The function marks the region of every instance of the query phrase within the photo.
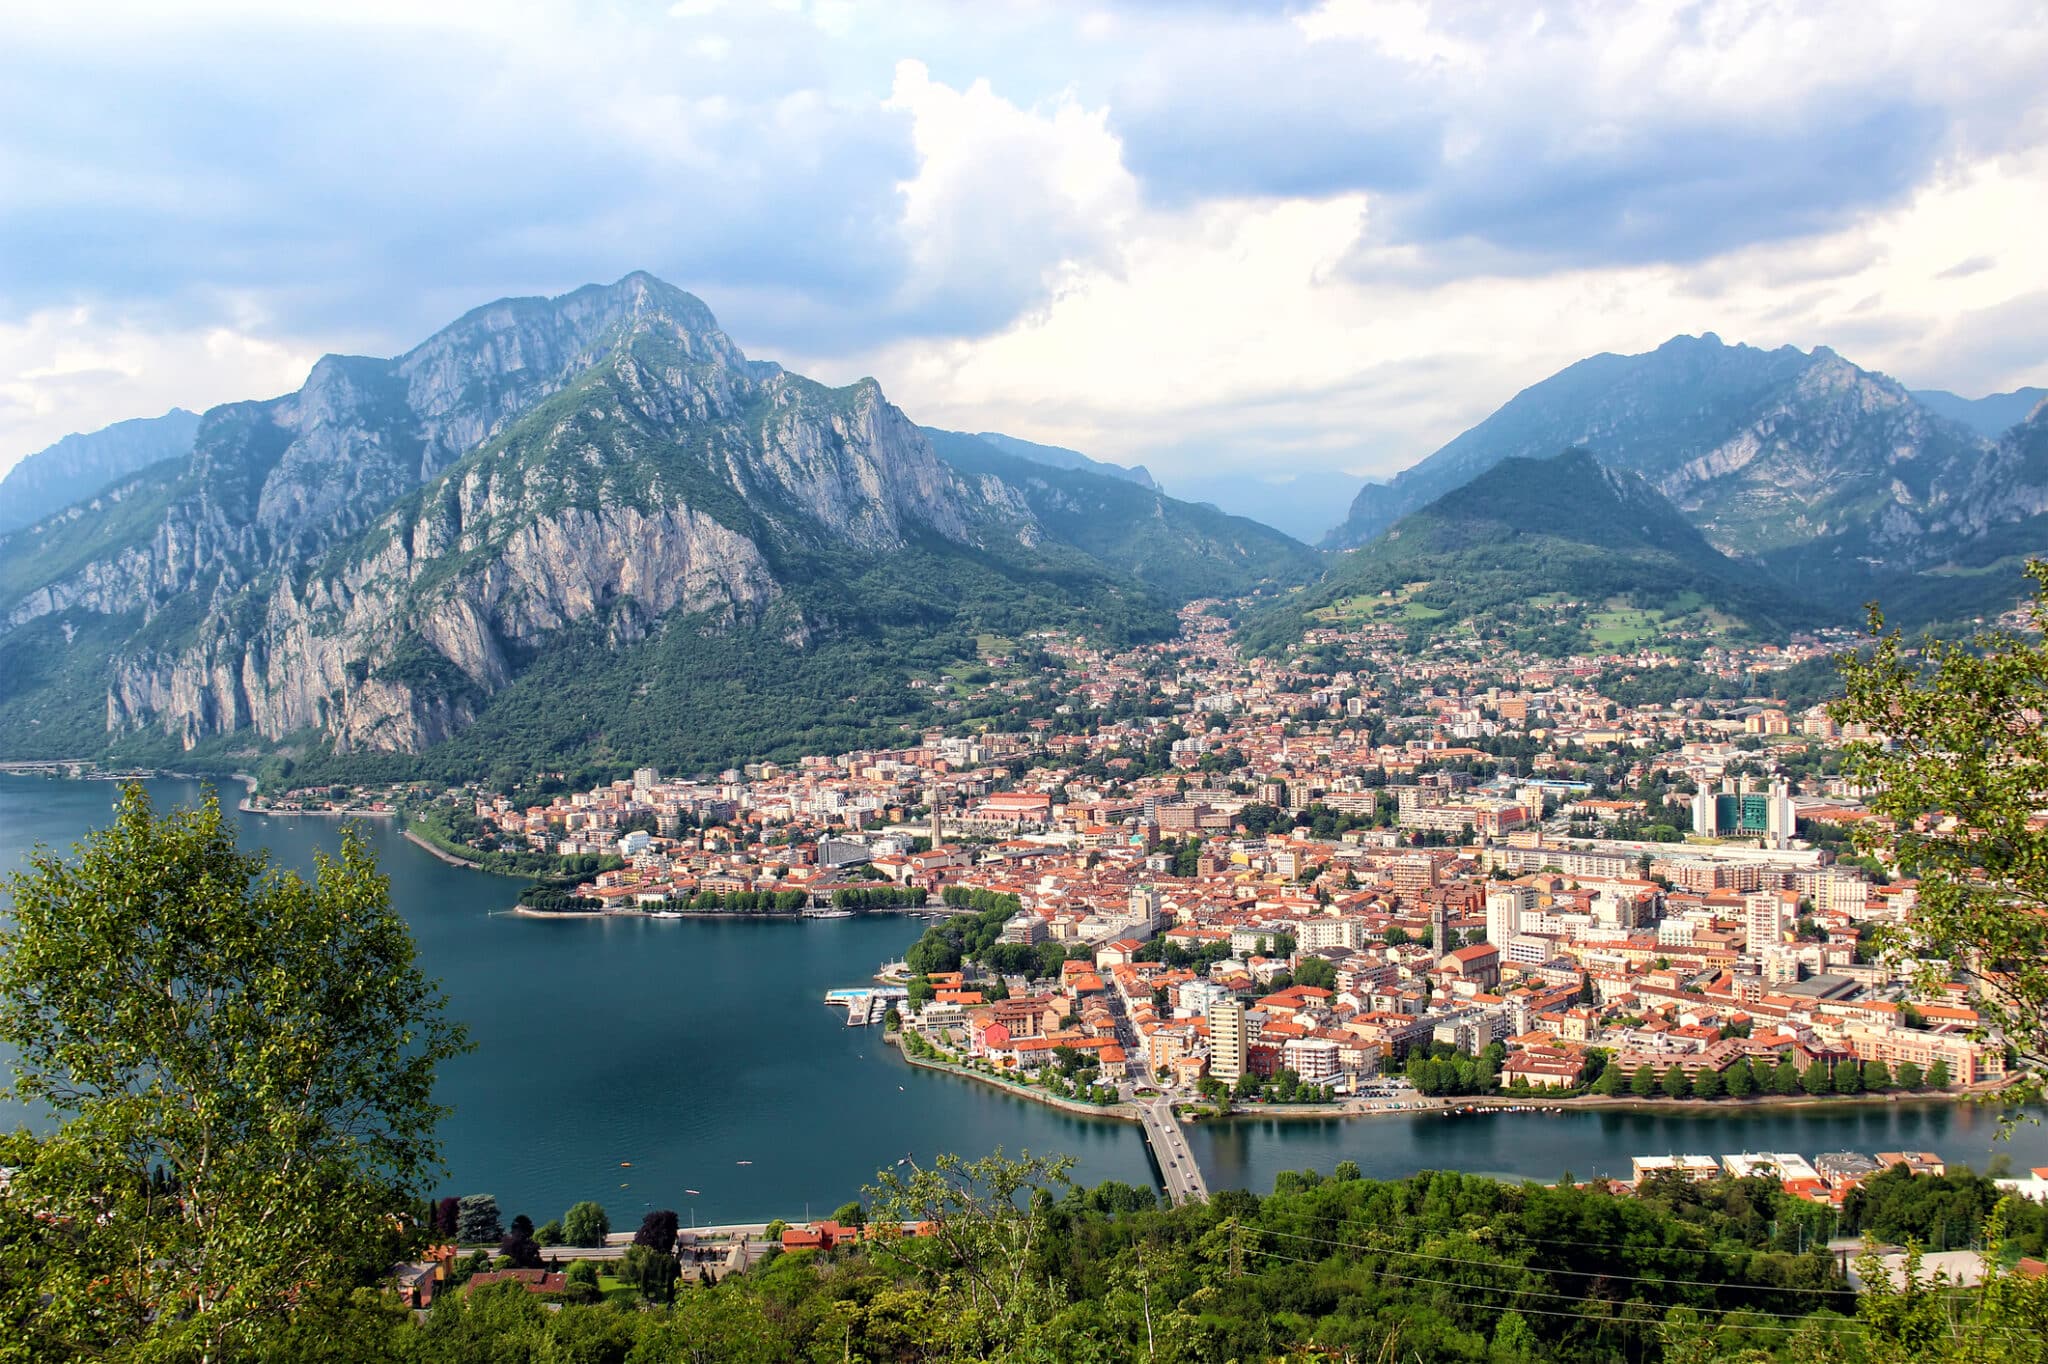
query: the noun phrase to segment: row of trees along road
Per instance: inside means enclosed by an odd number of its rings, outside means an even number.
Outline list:
[[[374,1286],[433,1233],[419,1209],[441,1176],[434,1074],[469,1044],[426,977],[364,841],[350,833],[309,882],[235,846],[216,802],[163,816],[129,787],[110,826],[8,878],[13,917],[0,930],[0,1042],[15,1053],[12,1095],[46,1120],[0,1137],[0,1360],[216,1360],[1135,1359],[1169,1361],[1316,1354],[1383,1359],[1792,1361],[1868,1364],[2039,1361],[2048,1331],[2048,1282],[2002,1272],[2010,1253],[2030,1248],[2009,1210],[1988,1219],[1990,1280],[1967,1295],[1879,1275],[1861,1298],[1845,1293],[1831,1258],[1778,1244],[1803,1211],[1777,1201],[1768,1182],[1652,1185],[1633,1199],[1438,1174],[1388,1184],[1287,1175],[1270,1199],[1225,1189],[1204,1205],[1111,1214],[1070,1199],[1064,1163],[994,1158],[885,1171],[866,1199],[872,1220],[928,1222],[933,1236],[879,1240],[831,1262],[799,1254],[649,1313],[551,1312],[520,1288],[446,1297],[423,1329]],[[2038,635],[1996,634],[1919,651],[1882,633],[1867,658],[1847,660],[1837,717],[1888,736],[1853,751],[1851,771],[1878,791],[1861,846],[1919,879],[1919,911],[1880,945],[1919,966],[1930,991],[1959,980],[2028,1071],[2008,1098],[2037,1098],[2048,1044],[2048,834],[2031,817],[2048,799],[2048,649]],[[991,946],[1004,908],[993,904],[928,949],[940,960]],[[2034,563],[2033,625],[2048,626],[2048,565]]]

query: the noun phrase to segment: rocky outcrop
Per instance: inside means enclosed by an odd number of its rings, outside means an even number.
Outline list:
[[[934,455],[927,439],[867,380],[838,391],[745,358],[698,301],[642,274],[552,300],[508,300],[477,310],[397,360],[326,357],[297,394],[208,413],[191,460],[148,535],[29,590],[9,606],[8,628],[63,612],[137,613],[150,622],[111,666],[105,718],[112,735],[155,728],[189,745],[244,729],[272,741],[312,732],[342,751],[420,750],[459,732],[552,636],[594,621],[611,648],[641,640],[675,613],[726,625],[757,620],[779,593],[769,546],[838,544],[859,552],[886,552],[921,534],[964,542],[1021,519],[1015,498],[987,502]],[[777,628],[798,645],[808,632],[799,612]]]
[[[446,530],[428,517],[386,540],[381,551],[330,579],[279,583],[257,628],[241,633],[225,615],[208,619],[202,640],[182,650],[145,653],[118,665],[109,698],[110,729],[163,728],[190,745],[209,735],[248,728],[273,741],[307,729],[324,734],[342,751],[385,749],[417,751],[449,736],[473,718],[479,705],[514,676],[510,656],[563,628],[597,617],[621,617],[630,631],[678,610],[731,620],[756,615],[777,590],[768,566],[754,543],[690,507],[651,512],[621,507],[593,513],[575,507],[527,524],[463,571],[419,591],[419,584],[443,566]]]

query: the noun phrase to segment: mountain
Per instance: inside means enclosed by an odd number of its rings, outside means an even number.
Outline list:
[[[1319,469],[1290,470],[1283,467],[1268,477],[1242,472],[1218,473],[1174,478],[1174,493],[1190,501],[1207,503],[1276,528],[1308,544],[1324,540],[1340,520],[1358,485],[1356,477],[1336,471]]]
[[[1076,547],[1136,579],[1187,598],[1240,594],[1264,582],[1303,583],[1321,571],[1321,555],[1262,523],[1166,496],[1152,487],[1078,468],[1057,468],[1016,456],[982,438],[927,428],[925,432],[938,456],[963,476],[1000,483],[1006,494],[1021,498],[1040,527],[1053,538]]]
[[[205,413],[188,460],[155,464],[75,509],[0,538],[0,741],[16,755],[288,756],[301,763],[424,776],[647,761],[693,769],[743,756],[879,742],[928,719],[945,669],[1047,628],[1117,642],[1164,636],[1189,584],[1133,571],[1166,522],[1179,555],[1205,561],[1199,587],[1247,590],[1307,553],[1248,534],[1204,557],[1199,523],[1175,508],[1108,526],[1004,471],[957,472],[869,379],[834,390],[742,354],[699,300],[643,273],[550,299],[509,299],[481,307],[398,358],[324,357],[297,393]]]
[[[1081,470],[1134,483],[1145,488],[1156,490],[1158,486],[1144,466],[1127,466],[1096,460],[1078,452],[1061,447],[1045,445],[995,432],[976,433],[976,438],[1005,454],[1058,468]]]
[[[1370,544],[1342,557],[1323,581],[1256,619],[1246,633],[1249,646],[1264,653],[1286,646],[1317,627],[1380,631],[1419,644],[1427,636],[1460,635],[1548,653],[1621,648],[1677,634],[1779,633],[1798,612],[1758,569],[1722,554],[1640,475],[1605,467],[1581,447],[1544,459],[1510,456],[1403,519]]]
[[[201,420],[196,414],[175,407],[161,417],[126,420],[90,433],[68,435],[49,447],[22,458],[0,481],[0,533],[26,526],[151,465],[167,460],[181,459],[190,453]]]
[[[1729,346],[1711,335],[1674,339],[1643,356],[1602,355],[1580,362],[1517,395],[1487,419],[1387,484],[1362,489],[1335,543],[1362,544],[1398,518],[1505,458],[1538,456],[1567,444],[1585,446],[1608,465],[1642,474],[1722,551],[1763,562],[1806,592],[1833,593],[1848,580],[1920,572],[1943,562],[1994,522],[2016,518],[1987,483],[1992,442],[1927,406],[1887,376],[1861,369],[1824,347],[1808,352]]]
[[[1986,439],[1994,440],[2029,417],[2048,395],[2048,388],[2027,387],[2004,393],[1993,394],[1977,399],[1966,399],[1945,390],[1913,390],[1912,396],[1929,409],[1969,428]]]

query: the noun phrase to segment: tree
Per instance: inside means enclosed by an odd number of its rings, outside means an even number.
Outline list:
[[[918,1223],[931,1228],[910,1252],[898,1252],[896,1240],[875,1241],[876,1252],[919,1280],[939,1308],[954,1319],[972,1358],[1002,1357],[1054,1315],[1064,1303],[1051,1284],[1034,1270],[1037,1254],[1047,1238],[1054,1193],[1071,1189],[1071,1157],[1042,1158],[1023,1153],[1013,1161],[1000,1151],[971,1163],[951,1154],[939,1156],[928,1169],[912,1163],[905,1174],[896,1166],[880,1172],[878,1183],[862,1191],[877,1224]]]
[[[764,1229],[764,1236],[770,1243],[779,1243],[783,1234],[788,1230],[789,1225],[784,1219],[776,1218],[767,1223]]]
[[[1640,1098],[1649,1098],[1658,1091],[1659,1081],[1652,1066],[1645,1063],[1638,1066],[1630,1081],[1630,1089],[1632,1094]]]
[[[1925,1086],[1937,1090],[1945,1090],[1950,1087],[1951,1080],[1950,1069],[1945,1058],[1937,1057],[1925,1072]]]
[[[498,1254],[507,1260],[510,1268],[540,1268],[542,1264],[542,1247],[529,1235],[521,1233],[515,1229],[502,1240],[498,1248]]]
[[[1725,1076],[1727,1094],[1739,1099],[1747,1098],[1756,1092],[1758,1085],[1749,1057],[1739,1057],[1729,1067]]]
[[[1694,1097],[1705,1100],[1718,1099],[1725,1091],[1725,1081],[1721,1072],[1705,1067],[1693,1078],[1692,1087]]]
[[[597,1302],[601,1296],[600,1274],[597,1266],[592,1260],[578,1259],[571,1263],[565,1272],[565,1298],[571,1302]]]
[[[679,1228],[679,1217],[675,1211],[663,1209],[648,1212],[634,1238],[634,1244],[648,1247],[662,1254],[672,1254],[676,1244]]]
[[[1334,966],[1324,957],[1311,956],[1303,958],[1293,971],[1294,984],[1333,991],[1336,987],[1336,975]]]
[[[439,1160],[432,1089],[439,1064],[464,1049],[463,1031],[443,1018],[444,994],[415,968],[413,944],[366,842],[350,828],[337,859],[321,858],[313,883],[238,849],[217,801],[159,816],[139,785],[123,789],[112,824],[79,842],[71,858],[43,849],[7,881],[12,919],[0,933],[0,1041],[14,1052],[14,1100],[47,1116],[48,1128],[0,1137],[0,1166],[12,1167],[10,1204],[68,1232],[19,1239],[0,1225],[0,1305],[13,1337],[41,1357],[130,1352],[215,1356],[253,1344],[289,1319],[308,1282],[350,1282],[368,1258],[393,1252],[426,1232],[417,1215]],[[178,1192],[166,1203],[147,1177],[160,1164]],[[388,1242],[366,1228],[399,1228]]]
[[[595,1202],[585,1200],[574,1204],[564,1215],[563,1224],[566,1243],[574,1246],[591,1247],[602,1245],[610,1230],[608,1217],[603,1208]]]
[[[565,1236],[562,1224],[559,1219],[552,1219],[539,1227],[534,1234],[535,1241],[546,1248],[563,1244]]]
[[[680,1275],[680,1265],[673,1255],[636,1243],[628,1248],[620,1262],[618,1277],[638,1290],[645,1301],[664,1304],[673,1300]]]
[[[1827,1064],[1817,1059],[1808,1066],[1799,1076],[1799,1085],[1808,1096],[1818,1096],[1832,1093],[1835,1089]]]
[[[1675,1063],[1666,1070],[1661,1082],[1662,1091],[1668,1098],[1681,1099],[1688,1097],[1691,1092],[1692,1086],[1682,1067]]]
[[[840,1225],[858,1228],[865,1225],[865,1214],[862,1204],[856,1200],[842,1205],[834,1212],[832,1220]]]
[[[1919,1091],[1924,1083],[1924,1075],[1918,1064],[1909,1060],[1900,1063],[1896,1070],[1894,1079],[1897,1087],[1909,1091]]]
[[[1852,1060],[1838,1063],[1833,1068],[1832,1082],[1834,1093],[1845,1095],[1861,1094],[1864,1090],[1863,1071],[1861,1064]]]
[[[1787,1096],[1797,1093],[1800,1087],[1800,1075],[1795,1062],[1790,1052],[1782,1053],[1770,1072],[1766,1084],[1769,1093],[1780,1096]]]
[[[1885,738],[1851,745],[1848,770],[1874,791],[1868,806],[1880,818],[1860,822],[1853,833],[1858,848],[1918,877],[1917,901],[1911,921],[1879,930],[1884,950],[1923,963],[1919,985],[1932,995],[1954,978],[1964,982],[1987,1031],[2000,1033],[2023,1062],[2022,1078],[2000,1093],[2009,1111],[2042,1095],[2041,1067],[2048,1062],[2048,832],[2031,821],[2048,785],[2048,731],[2039,720],[2048,709],[2048,637],[1994,630],[1963,643],[1931,641],[1913,658],[1873,606],[1869,625],[1878,642],[1867,658],[1845,657],[1840,664],[1846,694],[1830,708],[1837,721],[1863,724]],[[2036,631],[2048,626],[2048,561],[2031,560],[2026,571],[2035,583],[2030,613]]]
[[[462,1244],[477,1244],[499,1241],[503,1234],[500,1211],[495,1197],[488,1193],[463,1196],[458,1204],[457,1239]]]
[[[454,1196],[444,1196],[434,1204],[432,1227],[436,1234],[446,1238],[453,1239],[457,1236],[459,1200]]]
[[[1618,1095],[1624,1087],[1625,1079],[1621,1067],[1610,1065],[1603,1069],[1591,1086],[1591,1092],[1596,1095],[1609,1096]]]

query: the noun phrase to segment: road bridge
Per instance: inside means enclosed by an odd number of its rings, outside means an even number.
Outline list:
[[[1184,1132],[1169,1100],[1163,1098],[1134,1103],[1142,1122],[1145,1137],[1163,1178],[1168,1201],[1173,1204],[1207,1200],[1209,1196],[1204,1178],[1187,1146]]]

